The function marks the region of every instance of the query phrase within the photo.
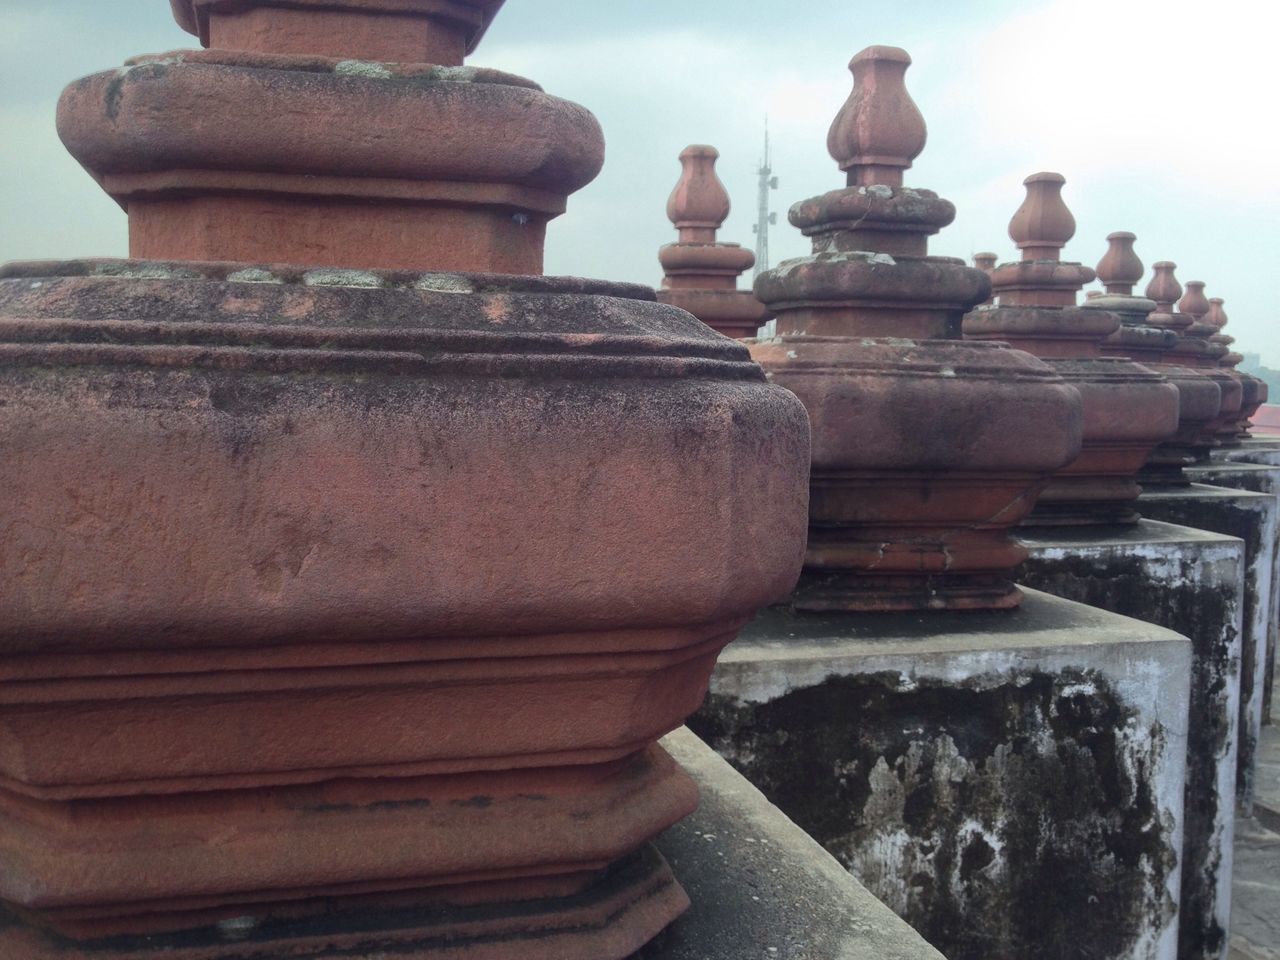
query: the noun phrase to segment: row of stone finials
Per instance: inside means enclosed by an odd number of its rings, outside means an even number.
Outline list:
[[[714,167],[720,152],[710,145],[689,145],[678,156],[683,170],[667,204],[667,216],[678,230],[679,240],[660,249],[659,260],[664,269],[661,298],[690,312],[721,334],[740,339],[754,337],[770,319],[769,311],[751,292],[737,290],[738,278],[756,264],[755,254],[736,243],[717,242],[717,234],[732,210],[730,198]],[[1176,263],[1161,260],[1153,265],[1153,275],[1145,290],[1145,299],[1152,302],[1157,324],[1180,331],[1195,324],[1207,324],[1220,334],[1228,322],[1223,298],[1207,298],[1203,281],[1188,281],[1184,289],[1175,276]],[[1074,222],[1058,191],[1065,179],[1054,173],[1043,173],[1027,178],[1028,203],[1046,204],[1057,221],[1038,220],[1042,229],[1035,238],[1015,233],[1029,218],[1021,209],[1010,230],[1021,249],[1032,245],[1038,251],[1051,245],[1062,246],[1074,236]],[[1107,237],[1109,249],[1092,272],[1082,266],[1078,273],[1082,286],[1096,278],[1105,289],[1087,293],[1090,300],[1109,295],[1131,296],[1146,270],[1134,249],[1136,234],[1118,230]],[[996,273],[998,257],[996,253],[982,252],[973,255],[973,265],[991,277]],[[707,295],[726,291],[738,294],[719,303]],[[1044,228],[1056,226],[1057,238],[1044,237]],[[1224,356],[1225,364],[1234,367],[1240,360]]]

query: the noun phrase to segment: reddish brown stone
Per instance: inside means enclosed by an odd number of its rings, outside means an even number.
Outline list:
[[[902,173],[925,145],[925,124],[902,82],[911,58],[897,48],[871,47],[853,58],[854,90],[833,125],[828,142],[832,155],[848,175],[848,188],[794,204],[789,217],[813,242],[814,255],[785,262],[756,279],[755,293],[777,317],[778,337],[756,341],[751,348],[772,381],[796,392],[809,411],[813,427],[810,533],[805,572],[792,602],[804,610],[982,609],[1015,607],[1021,598],[1008,574],[1025,556],[1008,532],[1025,517],[1050,474],[1078,455],[1081,425],[1079,393],[1036,358],[1000,345],[962,342],[958,336],[962,315],[991,293],[988,277],[957,259],[927,256],[928,238],[954,219],[954,206],[929,191],[903,187]]]
[[[183,29],[198,36],[205,46],[277,53],[317,54],[384,61],[427,62],[448,65],[462,64],[465,53],[472,51],[505,0],[267,0],[170,0],[175,18]]]
[[[990,252],[982,252],[973,255],[973,263],[974,267],[981,270],[990,278],[994,271],[997,264],[997,254]],[[983,303],[987,305],[993,303],[993,298],[989,298]]]
[[[1252,418],[1269,397],[1269,386],[1265,381],[1234,369],[1244,359],[1243,355],[1232,350],[1235,338],[1223,332],[1228,320],[1224,307],[1225,301],[1221,298],[1209,298],[1210,308],[1204,320],[1218,331],[1210,337],[1210,342],[1225,347],[1227,351],[1220,359],[1220,365],[1240,381],[1242,390],[1241,410],[1237,419],[1224,425],[1218,433],[1217,441],[1220,446],[1238,446],[1241,438],[1248,438]]]
[[[444,5],[404,0],[364,0],[280,5],[256,2],[196,3],[194,9],[239,22],[256,11],[272,23],[281,18],[314,24],[333,43],[314,47],[270,47],[281,31],[267,29],[258,45],[231,31],[224,46],[205,54],[173,53],[80,80],[66,89],[59,107],[58,129],[69,150],[130,214],[131,257],[297,263],[345,267],[540,273],[546,222],[564,211],[566,197],[595,177],[603,161],[603,139],[595,118],[582,107],[547,95],[528,80],[456,66],[394,70],[382,61],[398,59],[358,49],[361,33],[325,18],[384,24],[386,7],[423,11]],[[451,0],[448,8],[480,17],[497,8],[493,0]],[[414,14],[426,30],[436,30],[439,18]],[[179,14],[179,21],[191,28],[196,18]],[[221,33],[211,29],[205,41],[216,42]]]
[[[1158,308],[1151,318],[1153,323],[1178,332],[1178,337],[1167,356],[1170,361],[1198,370],[1218,385],[1221,397],[1219,411],[1195,438],[1190,452],[1200,463],[1208,459],[1210,449],[1218,444],[1220,436],[1233,424],[1238,421],[1243,403],[1243,387],[1238,377],[1219,366],[1228,348],[1209,340],[1218,330],[1203,320],[1211,305],[1204,293],[1205,283],[1198,281],[1188,281],[1184,292],[1173,273],[1175,265],[1168,262],[1156,264],[1157,273],[1147,291],[1148,296],[1158,301]]]
[[[1060,251],[1075,233],[1075,222],[1060,193],[1066,179],[1055,173],[1038,173],[1026,179],[1027,197],[1010,222],[1009,234],[1022,252],[1022,260],[997,267],[992,274],[995,305],[982,307],[965,316],[964,331],[968,339],[1004,341],[1039,356],[1081,392],[1084,419],[1083,448],[1079,457],[1056,473],[1026,523],[1035,524],[1135,523],[1139,517],[1133,506],[1141,491],[1135,477],[1157,445],[1173,435],[1178,425],[1179,403],[1177,389],[1156,372],[1129,359],[1102,355],[1102,343],[1121,329],[1120,317],[1102,308],[1099,298],[1082,307],[1075,306],[1079,290],[1096,276],[1093,270],[1080,264],[1060,261]],[[1111,290],[1135,272],[1121,247],[1108,265],[1113,271]]]
[[[731,210],[727,192],[714,171],[719,153],[711,146],[691,145],[681,152],[682,174],[668,202],[667,215],[679,232],[679,241],[660,248],[659,259],[665,274],[658,295],[659,300],[686,310],[721,334],[735,338],[752,337],[769,318],[763,306],[750,291],[740,291],[736,287],[738,277],[755,263],[755,255],[737,244],[716,242],[716,234]]]
[[[73,85],[62,101],[63,136],[129,211],[134,244],[164,259],[12,264],[0,270],[0,468],[7,503],[0,526],[0,957],[28,960],[270,960],[389,956],[444,960],[620,960],[633,954],[689,904],[649,840],[697,804],[691,780],[654,743],[699,705],[717,654],[756,608],[788,594],[801,568],[807,513],[808,426],[803,407],[732,343],[640,287],[499,273],[540,268],[541,223],[599,168],[601,142],[590,114],[501,73],[415,64],[334,62],[352,43],[389,57],[472,44],[499,3],[468,0],[337,0],[323,3],[195,2],[174,6],[183,25],[243,50],[163,57]],[[205,250],[240,262],[201,262]]]
[[[1149,297],[1134,296],[1133,289],[1143,276],[1144,267],[1134,251],[1135,234],[1119,231],[1108,236],[1109,250],[1096,267],[1107,293],[1091,297],[1084,306],[1105,310],[1119,317],[1122,325],[1101,343],[1102,356],[1132,359],[1159,373],[1177,388],[1179,396],[1179,420],[1176,434],[1157,446],[1137,476],[1143,487],[1187,484],[1181,469],[1197,460],[1197,438],[1221,409],[1221,390],[1215,382],[1199,371],[1167,361],[1168,354],[1178,340],[1178,331],[1162,321],[1157,302]],[[1155,278],[1148,292],[1164,296],[1174,291],[1168,305],[1182,293],[1169,262],[1155,264]]]

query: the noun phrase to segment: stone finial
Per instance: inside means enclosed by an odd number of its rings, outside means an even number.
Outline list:
[[[1107,238],[1110,248],[1097,265],[1096,270],[1098,278],[1104,285],[1107,294],[1132,295],[1135,285],[1140,282],[1145,272],[1145,267],[1134,251],[1135,234],[1129,232],[1122,231],[1110,233]]]
[[[997,254],[990,252],[982,252],[973,255],[973,264],[976,269],[980,270],[990,278],[996,270],[997,258]],[[985,299],[983,306],[994,304],[994,296]]]
[[[602,166],[604,145],[598,121],[584,108],[548,95],[536,83],[488,69],[456,69],[500,5],[496,0],[172,0],[178,22],[199,35],[210,50],[138,59],[125,70],[97,74],[68,87],[59,103],[58,130],[66,147],[128,213],[131,257],[206,262],[281,262],[314,267],[519,274],[541,274],[547,222],[565,212],[567,197],[593,179]]]
[[[1074,236],[1077,224],[1062,198],[1061,191],[1066,181],[1062,175],[1050,171],[1030,175],[1024,182],[1027,192],[1026,198],[1013,217],[1009,226],[1009,234],[1021,251],[1023,260],[1059,260],[1061,248]]]
[[[400,0],[181,0],[170,0],[175,19],[184,30],[199,37],[205,47],[256,53],[296,54],[386,62],[461,65],[466,54],[472,51],[505,0],[452,0],[448,3],[408,3]]]
[[[735,338],[753,337],[767,318],[767,311],[751,292],[736,289],[738,277],[755,263],[755,254],[737,244],[717,242],[716,235],[731,209],[728,193],[714,170],[719,151],[708,145],[692,145],[681,151],[682,174],[667,203],[667,215],[679,231],[679,241],[662,247],[658,257],[665,273],[657,299],[685,310],[721,334]]]
[[[1185,285],[1185,293],[1177,303],[1177,310],[1199,322],[1209,311],[1211,305],[1204,292],[1205,288],[1205,283],[1201,281],[1187,281]]]
[[[667,216],[678,229],[680,243],[714,243],[716,233],[730,213],[731,207],[729,196],[714,167],[720,154],[714,147],[705,145],[692,145],[685,148],[678,157],[683,167],[682,174],[667,203]]]
[[[1183,294],[1183,289],[1175,275],[1176,263],[1168,261],[1160,261],[1153,265],[1154,274],[1145,291],[1146,297],[1156,302],[1157,306],[1156,312],[1162,314],[1171,314],[1175,304]]]
[[[1224,303],[1224,299],[1215,297],[1208,300],[1209,305],[1209,309],[1203,318],[1204,322],[1216,328],[1220,333],[1228,322],[1228,317],[1223,308]]]
[[[982,271],[954,258],[928,255],[928,239],[954,220],[955,207],[932,191],[902,185],[903,172],[926,145],[926,124],[903,86],[909,55],[894,48],[872,47],[853,57],[854,90],[831,126],[827,148],[849,177],[845,186],[791,205],[788,220],[812,240],[812,255],[787,260],[756,277],[753,291],[776,318],[776,335],[755,339],[750,349],[771,382],[796,392],[810,412],[813,444],[807,565],[791,604],[798,611],[1005,609],[1017,606],[1020,596],[1008,574],[1024,557],[1007,532],[1028,514],[1047,476],[1079,455],[1082,422],[1079,391],[1034,358],[1002,344],[974,344],[960,338],[963,315],[990,296],[993,281]]]
[[[903,173],[923,150],[927,139],[927,129],[924,118],[905,87],[905,71],[912,61],[907,51],[895,47],[871,46],[858,53],[848,65],[854,77],[853,91],[833,122],[828,135],[828,151],[848,175],[848,186],[884,185],[894,187],[903,185]]]

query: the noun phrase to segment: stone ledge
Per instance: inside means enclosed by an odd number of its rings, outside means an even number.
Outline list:
[[[699,785],[703,799],[699,811],[662,835],[657,844],[693,900],[693,907],[655,943],[641,951],[634,960],[939,960],[943,957],[857,881],[827,852],[688,729],[680,729],[661,742]]]

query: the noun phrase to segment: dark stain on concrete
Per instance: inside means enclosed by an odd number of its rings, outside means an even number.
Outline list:
[[[1233,797],[1221,797],[1216,783],[1218,764],[1228,751],[1230,727],[1229,683],[1238,665],[1232,654],[1239,634],[1235,626],[1236,597],[1232,588],[1197,583],[1194,559],[1186,558],[1176,582],[1153,580],[1141,558],[1130,556],[1079,556],[1047,560],[1033,556],[1019,572],[1020,582],[1046,592],[1175,630],[1192,640],[1192,673],[1189,714],[1197,720],[1188,729],[1179,946],[1180,958],[1217,958],[1221,953],[1227,933],[1216,916],[1216,899],[1222,868],[1217,823],[1222,807],[1232,805]]]
[[[1251,694],[1261,665],[1257,663],[1250,631],[1260,602],[1259,563],[1266,554],[1258,511],[1238,506],[1221,499],[1200,499],[1189,492],[1186,498],[1167,499],[1159,498],[1143,499],[1140,504],[1143,515],[1158,520],[1240,538],[1245,541],[1246,571],[1244,590],[1243,617],[1245,636],[1240,665],[1241,692],[1239,721],[1240,729],[1237,768],[1237,796],[1245,797],[1252,794],[1252,773],[1255,767],[1257,746],[1256,737],[1246,721],[1252,707]]]
[[[1170,818],[1149,791],[1145,769],[1159,758],[1165,739],[1163,729],[1142,729],[1102,676],[1077,670],[1056,675],[1034,672],[979,678],[965,684],[907,678],[896,673],[835,677],[765,703],[749,704],[714,695],[689,725],[951,960],[1120,958],[1129,955],[1143,930],[1167,921],[1174,908],[1164,889],[1176,860],[1169,849]]]

